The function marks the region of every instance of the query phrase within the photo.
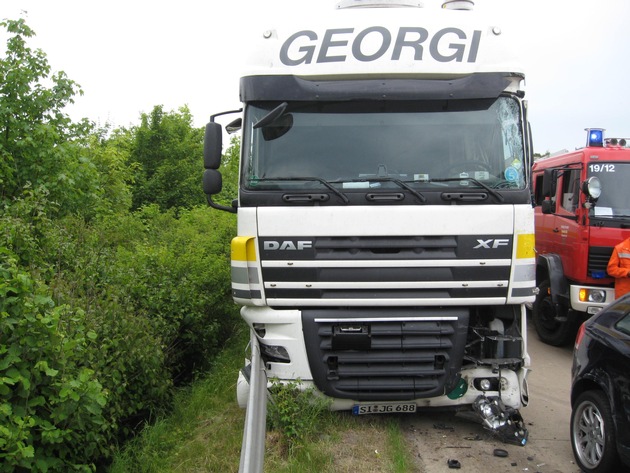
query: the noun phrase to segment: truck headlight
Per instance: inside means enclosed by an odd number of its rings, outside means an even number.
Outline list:
[[[499,391],[500,382],[498,378],[494,377],[490,377],[488,378],[475,378],[473,381],[473,385],[477,390],[486,392],[489,391]]]
[[[599,289],[590,289],[582,288],[579,292],[579,298],[580,302],[604,303],[606,299],[606,291]]]

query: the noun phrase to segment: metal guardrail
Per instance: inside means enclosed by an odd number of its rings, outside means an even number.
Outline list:
[[[264,464],[266,422],[267,402],[267,378],[263,363],[261,359],[258,341],[253,331],[250,336],[251,340],[251,371],[249,383],[249,393],[247,405],[243,436],[239,469],[239,473],[262,473]]]

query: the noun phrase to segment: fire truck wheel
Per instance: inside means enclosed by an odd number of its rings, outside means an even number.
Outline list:
[[[532,310],[532,316],[535,327],[540,340],[547,344],[555,346],[563,346],[575,339],[575,323],[568,317],[568,308],[562,304],[555,305],[552,301],[549,281],[545,280],[539,286],[539,292],[534,303]]]

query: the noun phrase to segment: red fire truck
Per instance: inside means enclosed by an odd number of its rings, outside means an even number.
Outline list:
[[[548,344],[558,346],[573,341],[577,327],[582,320],[599,311],[614,299],[614,281],[607,273],[606,268],[614,246],[630,235],[630,140],[604,137],[604,129],[587,129],[587,143],[584,148],[540,159],[533,165],[533,185],[535,212],[535,232],[537,257],[536,276],[539,292],[532,309],[532,318],[540,339]]]

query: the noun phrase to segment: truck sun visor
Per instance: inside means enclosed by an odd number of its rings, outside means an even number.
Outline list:
[[[241,78],[240,88],[241,100],[245,102],[254,101],[316,101],[353,99],[392,100],[459,99],[496,98],[505,90],[512,76],[504,73],[480,73],[456,78],[435,80],[403,79],[323,80],[307,80],[294,76],[249,76]]]

